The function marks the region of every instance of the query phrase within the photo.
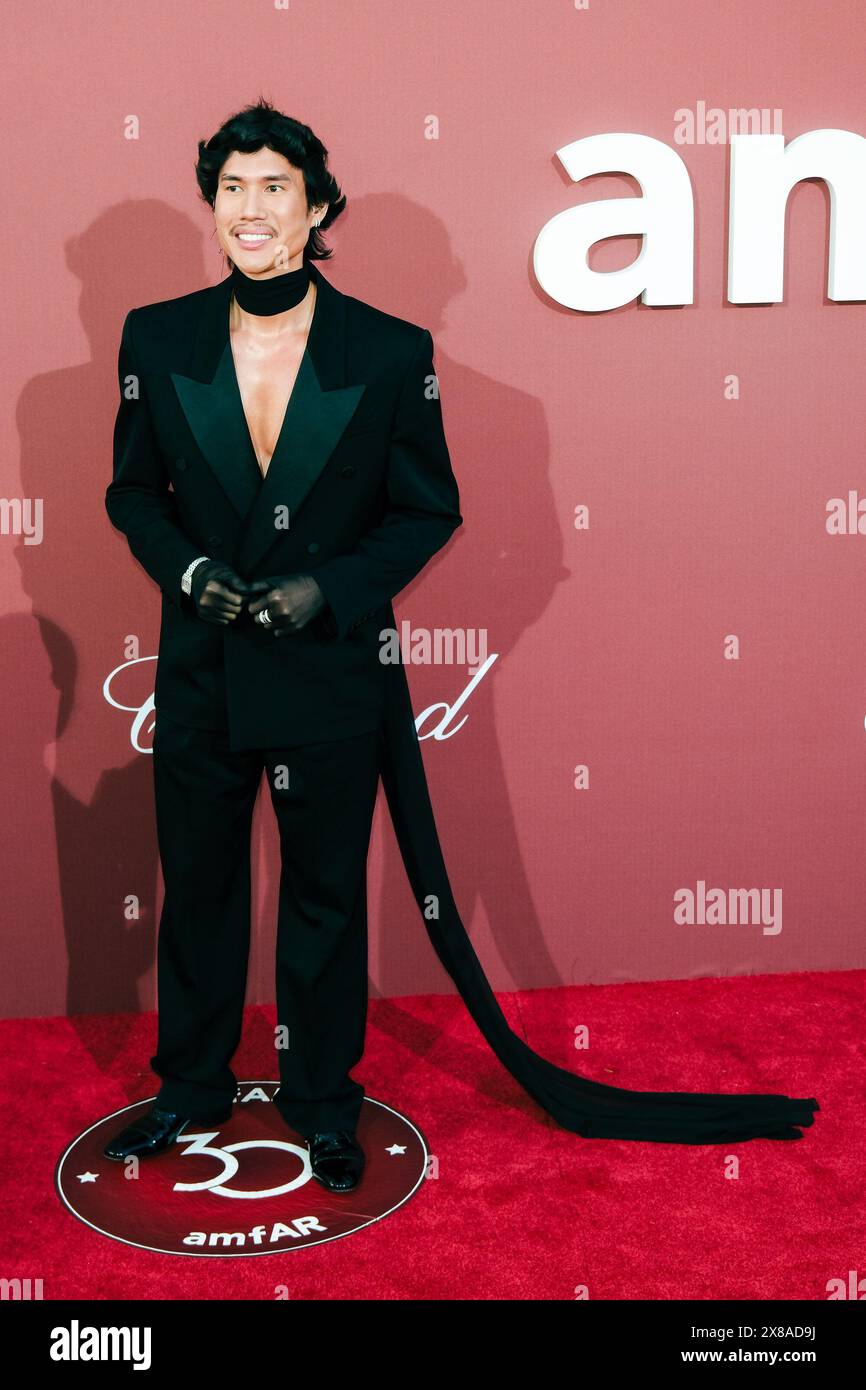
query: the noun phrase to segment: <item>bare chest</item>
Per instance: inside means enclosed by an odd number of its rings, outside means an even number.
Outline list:
[[[240,394],[248,429],[261,473],[265,476],[273,456],[306,346],[306,337],[297,337],[274,348],[264,347],[241,330],[231,334],[231,347]]]

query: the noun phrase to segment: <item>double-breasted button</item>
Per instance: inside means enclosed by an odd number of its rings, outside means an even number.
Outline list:
[[[223,538],[219,535],[212,535],[208,537],[208,544],[213,547],[219,547],[223,542]]]
[[[348,478],[352,476],[356,473],[356,469],[354,465],[346,464],[341,469],[341,476]]]
[[[319,543],[312,541],[307,545],[306,549],[309,554],[317,554],[320,548]]]
[[[188,467],[187,462],[185,458],[181,457],[175,460],[176,467],[180,471],[184,471]]]

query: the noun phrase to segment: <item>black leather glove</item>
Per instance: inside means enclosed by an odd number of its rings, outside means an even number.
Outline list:
[[[225,562],[218,560],[209,560],[197,566],[191,578],[191,595],[199,618],[212,624],[225,625],[235,622],[243,610],[245,599],[252,590],[250,585],[244,580]]]
[[[326,600],[314,577],[307,575],[289,575],[263,580],[251,581],[250,589],[255,589],[257,595],[248,601],[247,608],[256,626],[277,636],[287,635],[301,630],[326,607]],[[271,621],[262,625],[257,615],[266,609]]]

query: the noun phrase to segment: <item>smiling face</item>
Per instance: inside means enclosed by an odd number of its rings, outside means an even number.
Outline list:
[[[251,276],[266,278],[271,275],[300,268],[310,229],[326,210],[327,204],[308,210],[303,173],[282,155],[264,147],[252,153],[230,153],[221,169],[214,206],[215,227],[221,247],[242,272]]]

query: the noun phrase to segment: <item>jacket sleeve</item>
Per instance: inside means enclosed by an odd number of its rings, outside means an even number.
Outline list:
[[[423,568],[463,521],[459,511],[459,494],[446,443],[433,361],[433,341],[429,330],[422,329],[401,387],[390,439],[386,479],[387,507],[381,522],[362,537],[354,551],[331,558],[308,572],[317,581],[329,607],[322,612],[324,631],[338,640],[400,592]]]
[[[154,432],[133,336],[132,321],[135,310],[131,310],[124,321],[119,352],[118,369],[120,397],[113,438],[113,479],[105,493],[105,506],[112,524],[126,535],[131,552],[148,574],[176,606],[184,607],[181,579],[188,565],[202,554],[202,547],[187,536],[178,520],[175,500],[169,489],[169,480]]]

